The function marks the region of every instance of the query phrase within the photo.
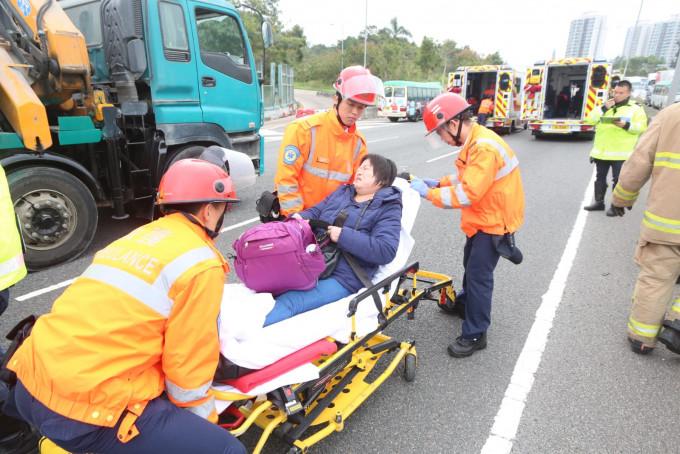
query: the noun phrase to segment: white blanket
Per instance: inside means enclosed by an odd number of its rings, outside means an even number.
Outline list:
[[[355,295],[298,315],[266,327],[262,327],[266,316],[274,306],[274,300],[271,294],[258,294],[247,288],[242,284],[226,284],[222,304],[220,328],[220,350],[225,357],[240,366],[252,369],[260,369],[320,339],[329,336],[343,343],[348,343],[351,330],[351,319],[347,317],[349,302]],[[414,243],[410,234],[420,203],[420,195],[415,191],[410,189],[407,181],[397,178],[394,185],[402,189],[403,212],[399,246],[396,257],[391,263],[379,267],[373,278],[374,283],[378,282],[406,265]],[[356,333],[361,336],[375,329],[377,325],[377,308],[372,297],[368,297],[359,304],[356,316]]]

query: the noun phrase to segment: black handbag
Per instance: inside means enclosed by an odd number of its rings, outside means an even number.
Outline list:
[[[323,228],[324,232],[316,234],[317,242],[321,250],[326,264],[326,268],[319,277],[320,280],[330,277],[337,265],[343,253],[338,247],[336,243],[331,240],[329,235],[326,230],[330,224],[324,221],[311,219],[309,224],[314,228]],[[343,227],[349,213],[342,209],[332,224],[338,227]],[[354,228],[357,230],[365,212],[372,202],[372,198],[364,207]]]

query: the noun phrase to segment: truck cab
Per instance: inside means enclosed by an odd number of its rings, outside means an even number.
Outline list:
[[[263,123],[263,107],[254,59],[240,16],[232,5],[224,1],[202,0],[158,1],[153,0],[67,0],[59,3],[85,37],[93,71],[92,84],[106,87],[114,105],[140,103],[155,117],[156,128],[162,132],[168,149],[168,163],[192,153],[187,147],[198,143],[215,144],[243,152],[251,158],[258,171],[262,171],[263,142],[258,132]],[[137,111],[144,108],[137,104]]]

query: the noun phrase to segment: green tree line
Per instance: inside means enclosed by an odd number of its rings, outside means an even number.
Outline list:
[[[278,0],[243,0],[244,4],[258,9],[274,28],[274,46],[266,51],[266,69],[271,61],[294,66],[296,83],[317,84],[330,87],[330,82],[334,81],[341,69],[341,61],[344,66],[364,65],[364,33],[366,33],[366,64],[373,74],[384,80],[438,81],[446,86],[448,74],[460,66],[492,64],[503,64],[504,60],[498,51],[488,55],[480,54],[465,44],[462,48],[455,40],[446,40],[441,43],[427,36],[423,38],[420,44],[413,42],[411,33],[399,24],[396,17],[390,20],[390,26],[379,29],[369,25],[359,36],[348,36],[331,46],[319,45],[309,46],[303,30],[298,24],[286,31],[279,18]],[[261,56],[260,52],[262,40],[260,28],[261,19],[259,15],[241,7],[240,11],[256,57]]]

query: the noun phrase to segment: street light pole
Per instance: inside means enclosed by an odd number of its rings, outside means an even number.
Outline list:
[[[368,0],[366,0],[365,14],[365,18],[364,43],[364,61],[363,66],[366,67],[366,58],[367,40],[367,36],[368,32],[367,27],[367,10]]]
[[[634,36],[637,31],[638,24],[641,11],[643,6],[644,0],[641,0],[640,6],[636,20],[632,36]],[[630,58],[630,54],[632,50],[633,49],[629,49],[629,54],[626,59],[626,62],[623,73],[622,77],[623,79],[626,75],[627,70]],[[631,46],[632,48],[632,43],[633,41],[631,36],[631,38]]]

